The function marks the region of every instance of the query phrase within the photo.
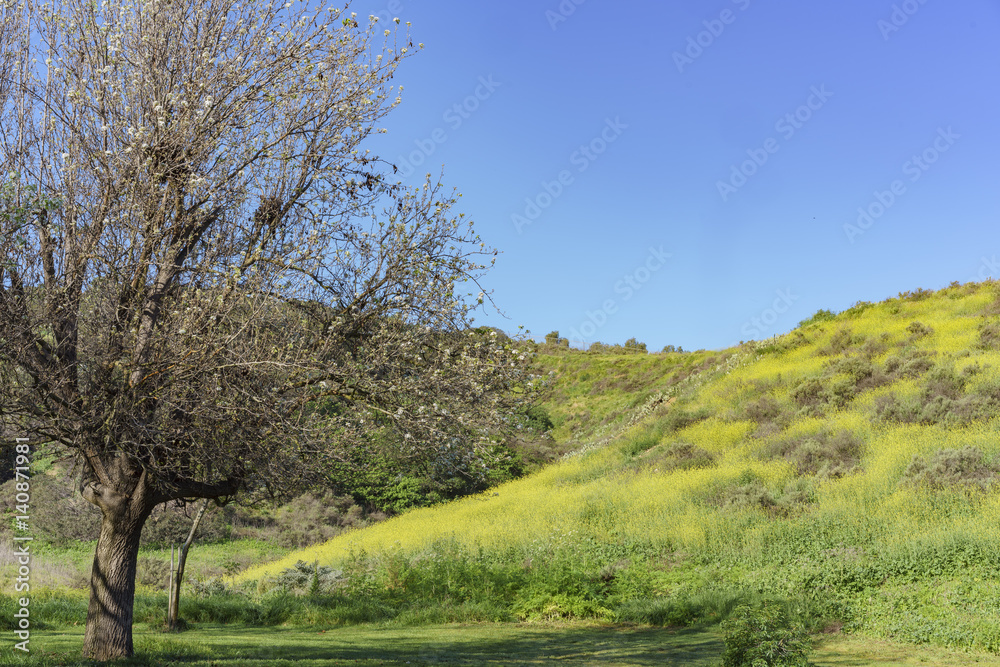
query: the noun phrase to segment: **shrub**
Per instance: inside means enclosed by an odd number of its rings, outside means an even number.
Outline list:
[[[962,485],[987,488],[996,483],[1000,473],[997,466],[987,463],[981,450],[970,446],[959,449],[944,449],[937,452],[928,460],[916,455],[903,473],[902,483],[921,485],[936,489]]]
[[[817,475],[824,478],[836,478],[855,472],[859,466],[863,450],[863,444],[851,431],[842,430],[834,432],[824,431],[811,436],[793,438],[773,443],[768,450],[769,455],[784,458],[794,465],[799,475]]]
[[[809,318],[799,322],[798,326],[801,327],[832,320],[836,317],[836,314],[829,310],[820,309]]]
[[[868,301],[859,301],[846,310],[842,313],[847,316],[852,317],[859,315],[866,310],[874,305]]]
[[[687,411],[674,406],[667,414],[662,423],[665,428],[668,432],[674,432],[708,418],[712,415],[711,411],[705,408],[700,408],[694,411]]]
[[[898,293],[898,298],[902,300],[919,301],[926,299],[933,295],[935,291],[921,288],[918,287],[915,291],[907,291]]]
[[[1000,348],[1000,321],[992,320],[980,323],[979,328],[979,338],[978,347],[982,349],[996,349]],[[997,301],[1000,302],[1000,297]]]
[[[749,509],[760,509],[771,514],[778,504],[774,496],[759,480],[749,479],[747,475],[743,475],[737,484],[726,488],[714,498],[714,504],[721,508],[738,510]]]
[[[522,415],[523,421],[523,425],[527,428],[538,433],[544,433],[552,429],[554,425],[547,410],[542,405],[531,405],[524,409]]]
[[[299,559],[294,566],[285,570],[272,581],[276,588],[290,592],[307,592],[315,594],[332,590],[343,583],[343,571],[334,569],[327,566],[321,566],[316,562],[310,564]]]
[[[829,365],[827,373],[841,373],[849,376],[855,392],[863,391],[885,385],[891,381],[880,368],[863,356],[842,357]]]
[[[338,496],[326,491],[321,497],[307,492],[278,509],[274,514],[276,524],[273,539],[283,546],[292,547],[303,547],[328,540],[350,527],[360,527],[366,525],[363,509],[355,504],[351,496]]]
[[[791,622],[783,606],[772,602],[765,602],[758,606],[741,605],[735,609],[731,618],[723,623],[725,650],[722,664],[726,667],[797,667],[808,665],[807,657],[811,649],[807,633],[801,625]]]
[[[670,470],[683,469],[695,469],[709,467],[715,465],[715,459],[708,451],[689,443],[675,443],[666,450],[665,457],[667,461],[666,465]]]
[[[791,395],[794,401],[800,406],[801,410],[804,414],[816,416],[821,413],[826,401],[826,394],[824,384],[817,378],[807,378],[801,382],[791,390]]]
[[[831,356],[841,354],[852,347],[864,343],[866,338],[862,335],[854,335],[849,327],[843,327],[837,331],[832,335],[828,344],[817,351],[819,355]]]
[[[749,402],[743,406],[742,416],[743,418],[760,424],[766,422],[775,421],[783,415],[782,406],[773,398],[766,395],[757,400]]]
[[[664,472],[705,468],[716,465],[715,458],[707,451],[690,443],[678,442],[652,451],[649,456],[640,460],[641,467],[647,469],[653,469]]]
[[[912,342],[929,335],[933,334],[933,329],[917,321],[913,321],[908,325],[906,329],[911,335],[909,340]]]

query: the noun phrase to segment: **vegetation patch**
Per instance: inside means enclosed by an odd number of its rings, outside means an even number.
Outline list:
[[[832,356],[842,354],[848,350],[863,344],[867,338],[862,334],[854,334],[849,326],[844,326],[837,330],[831,337],[827,344],[817,350],[817,354],[824,356]]]
[[[823,478],[837,478],[858,472],[864,449],[863,444],[852,431],[840,430],[838,431],[822,431],[813,435],[795,437],[777,441],[768,447],[767,454],[772,457],[785,459],[793,465],[799,475],[814,475]]]
[[[990,489],[1000,477],[1000,466],[986,461],[983,452],[978,448],[967,446],[960,449],[944,449],[935,453],[929,458],[915,456],[904,472],[901,483],[928,487],[934,489],[940,489],[959,486],[975,486],[984,489]]]
[[[901,399],[893,391],[875,400],[875,415],[885,421],[902,423],[941,424],[951,427],[965,426],[974,421],[986,419],[1000,413],[1000,385],[992,381],[983,382],[973,393],[965,393],[969,379],[981,371],[979,364],[973,364],[958,372],[951,366],[942,365],[935,367],[927,374],[919,396]]]
[[[808,634],[803,626],[791,620],[787,611],[783,606],[775,603],[765,603],[757,606],[742,605],[735,610],[732,617],[723,623],[725,650],[723,660],[724,667],[804,667],[808,664],[807,657],[812,649]]]
[[[747,471],[731,485],[725,486],[710,497],[709,504],[724,510],[736,511],[747,510],[761,510],[770,517],[788,517],[799,513],[809,505],[816,502],[815,490],[810,480],[802,479],[795,479],[788,481],[780,493],[770,490],[754,473]]]
[[[715,457],[704,449],[690,443],[682,442],[676,442],[668,445],[664,445],[652,451],[646,456],[640,458],[637,462],[637,467],[642,469],[665,473],[677,470],[688,470],[706,468],[716,465]]]

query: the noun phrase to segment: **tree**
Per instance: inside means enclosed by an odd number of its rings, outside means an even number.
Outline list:
[[[0,75],[0,174],[8,174],[0,198],[0,419],[39,440],[54,441],[76,456],[82,470],[80,493],[103,513],[92,573],[83,655],[102,660],[132,655],[132,615],[139,532],[154,506],[169,501],[220,500],[248,490],[276,495],[299,490],[360,448],[378,447],[411,461],[452,451],[455,467],[484,465],[478,456],[514,426],[511,417],[533,388],[522,343],[470,328],[472,313],[490,298],[479,285],[494,251],[482,243],[467,220],[450,212],[457,198],[432,179],[412,191],[391,180],[390,167],[362,147],[383,116],[400,100],[389,81],[413,44],[396,29],[319,2],[278,5],[230,0],[126,0],[121,3],[57,0],[49,5],[4,3],[3,25],[15,25],[30,43],[0,45],[9,64]]]
[[[180,590],[183,579],[188,552],[194,541],[195,535],[202,519],[207,511],[210,502],[207,497],[202,502],[192,522],[190,530],[186,539],[180,546],[176,568],[173,567],[173,547],[171,547],[171,566],[167,620],[166,624],[168,629],[172,631],[180,629],[179,613]]]

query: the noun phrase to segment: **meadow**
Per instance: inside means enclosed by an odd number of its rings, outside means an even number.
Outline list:
[[[311,632],[365,633],[385,628],[434,644],[432,635],[462,626],[471,645],[496,632],[528,645],[536,633],[553,632],[560,652],[575,632],[651,632],[678,651],[690,637],[699,638],[707,665],[721,653],[718,625],[740,604],[775,603],[818,640],[814,664],[877,664],[905,654],[938,664],[990,661],[1000,650],[1000,525],[1000,420],[1000,289],[991,282],[906,293],[876,304],[860,303],[840,314],[821,311],[787,335],[719,351],[649,354],[597,354],[542,344],[535,363],[547,381],[542,405],[552,419],[551,437],[571,454],[531,475],[464,499],[418,509],[228,576],[202,576],[182,600],[181,615],[197,629],[171,641],[210,637],[214,624]],[[47,594],[37,614],[57,630],[85,611],[83,595],[60,589]],[[152,632],[161,621],[160,592],[142,589],[137,599],[136,619]],[[617,664],[656,664],[623,655]],[[541,657],[525,654],[523,665]]]

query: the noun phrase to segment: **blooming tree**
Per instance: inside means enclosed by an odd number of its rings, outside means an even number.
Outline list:
[[[82,468],[81,493],[103,513],[92,573],[84,655],[103,660],[133,654],[131,628],[139,532],[157,503],[207,498],[224,501],[249,488],[280,492],[302,487],[361,448],[386,447],[399,457],[447,456],[459,470],[487,465],[484,453],[504,432],[532,385],[519,343],[471,325],[471,313],[488,298],[478,285],[494,254],[452,208],[457,199],[433,179],[412,190],[393,181],[391,167],[363,148],[365,140],[400,98],[390,79],[412,46],[402,29],[318,1],[281,4],[230,0],[53,0],[48,5],[2,0],[3,4],[0,83],[0,243],[0,420],[72,452]]]

